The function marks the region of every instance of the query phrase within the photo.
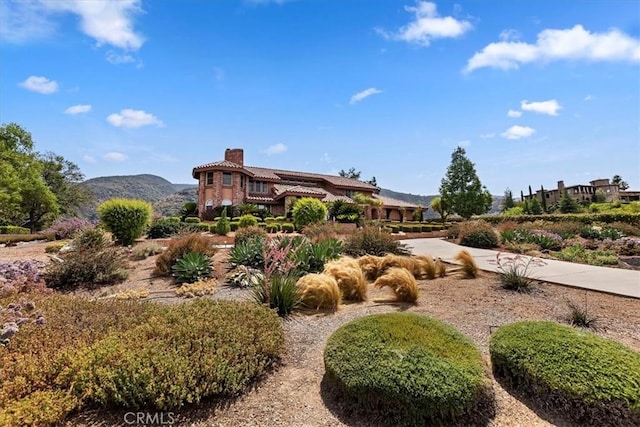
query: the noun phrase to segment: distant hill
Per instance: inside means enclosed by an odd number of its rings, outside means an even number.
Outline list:
[[[155,215],[170,216],[178,214],[184,203],[191,201],[197,201],[197,184],[174,184],[159,176],[147,174],[119,176],[112,176],[93,178],[86,181],[82,184],[90,189],[95,196],[95,203],[83,212],[83,216],[93,219],[97,217],[96,208],[100,202],[113,198],[132,198],[144,200],[153,203]],[[411,203],[429,207],[432,199],[437,195],[419,195],[394,191],[384,188],[379,191],[381,195]],[[494,196],[493,207],[490,213],[498,213],[502,196]],[[428,217],[437,217],[438,215],[429,209],[424,215]]]

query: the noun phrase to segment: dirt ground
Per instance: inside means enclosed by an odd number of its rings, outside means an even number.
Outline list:
[[[389,291],[369,287],[369,300],[363,303],[344,304],[337,313],[299,312],[283,322],[286,333],[287,350],[279,367],[239,398],[224,402],[208,401],[196,408],[184,408],[172,413],[177,425],[197,426],[376,426],[375,420],[355,419],[349,415],[349,409],[326,388],[324,381],[323,351],[327,338],[341,325],[362,315],[401,311],[420,313],[437,318],[454,326],[473,341],[481,351],[491,378],[497,402],[497,414],[490,426],[546,426],[559,424],[542,409],[518,399],[491,377],[488,347],[491,331],[496,327],[519,320],[550,320],[564,322],[568,312],[567,301],[588,304],[589,311],[600,318],[596,333],[640,351],[640,300],[548,284],[537,284],[532,293],[522,294],[501,289],[494,274],[483,273],[478,279],[464,280],[452,276],[420,283],[420,297],[416,305],[398,304],[390,301]],[[155,256],[142,261],[131,261],[132,270],[126,282],[87,293],[101,298],[129,289],[144,289],[155,292],[150,296],[164,302],[180,301],[171,294],[174,287],[170,280],[151,277]],[[123,425],[125,411],[86,411],[70,419],[66,426],[98,426]],[[0,261],[23,258],[48,260],[41,242],[0,249]],[[221,281],[213,298],[250,299],[249,291],[228,287]],[[222,279],[226,266],[226,250],[219,250],[214,259],[216,277]]]

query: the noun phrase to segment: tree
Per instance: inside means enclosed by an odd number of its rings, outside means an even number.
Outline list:
[[[629,184],[626,181],[622,180],[621,176],[616,174],[616,175],[613,176],[612,181],[613,184],[617,184],[620,190],[624,191],[628,189],[629,188]]]
[[[577,213],[580,209],[579,203],[574,199],[570,197],[566,192],[563,197],[559,201],[559,209],[561,213]]]
[[[229,220],[227,216],[227,210],[226,205],[222,210],[221,215],[216,224],[215,227],[216,234],[223,236],[226,236],[230,231],[230,224]]]
[[[606,194],[600,189],[598,189],[595,193],[592,199],[592,202],[595,203],[605,203],[606,201]]]
[[[445,203],[444,205],[440,196],[437,197],[433,198],[430,203],[430,206],[433,211],[438,213],[440,216],[443,223],[445,223],[448,216],[450,212],[449,211]]]
[[[543,210],[541,205],[537,198],[534,197],[531,201],[529,206],[530,212],[531,214],[535,215],[539,215],[543,213]]]
[[[505,191],[504,196],[502,203],[502,210],[503,212],[516,206],[515,205],[515,204],[511,190],[508,187]]]
[[[492,197],[488,190],[481,183],[476,173],[474,165],[471,161],[467,159],[465,150],[461,147],[457,147],[452,154],[452,159],[445,176],[442,180],[440,188],[441,203],[444,202],[451,212],[459,215],[468,220],[473,214],[484,214],[491,208],[492,202]]]
[[[546,213],[548,209],[546,198],[546,194],[543,186],[541,184],[541,191],[542,205],[542,209],[544,213]]]
[[[47,152],[43,157],[42,155],[39,159],[43,167],[42,176],[46,185],[53,193],[59,206],[60,214],[72,216],[78,215],[79,209],[85,206],[92,201],[94,196],[88,188],[81,185],[84,180],[84,176],[77,165],[61,156],[51,152]]]
[[[366,182],[373,186],[378,187],[376,178],[374,175],[371,180],[370,180]]]
[[[340,170],[339,175],[339,176],[354,179],[359,180],[361,175],[361,171],[356,171],[354,167],[351,167],[348,171]]]

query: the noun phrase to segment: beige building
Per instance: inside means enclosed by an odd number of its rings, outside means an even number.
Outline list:
[[[590,183],[577,185],[565,186],[564,181],[558,181],[556,189],[544,190],[544,195],[541,189],[536,191],[535,196],[542,204],[544,199],[546,199],[546,205],[549,206],[558,202],[566,194],[570,197],[582,203],[592,203],[597,192],[604,194],[606,202],[612,202],[618,200],[626,202],[640,200],[640,192],[634,191],[624,191],[620,190],[618,185],[611,183],[609,179],[604,178],[590,181]],[[530,200],[529,196],[525,194],[525,200]]]
[[[226,149],[224,160],[208,163],[195,167],[192,172],[193,178],[198,180],[198,208],[201,218],[208,219],[214,208],[220,206],[236,206],[243,203],[251,203],[267,210],[275,215],[284,215],[294,198],[313,197],[325,202],[342,201],[353,203],[353,197],[357,192],[369,197],[375,202],[365,208],[365,216],[370,219],[379,219],[400,220],[401,216],[405,219],[411,219],[417,206],[396,199],[380,196],[378,188],[368,183],[346,177],[248,166],[244,164],[244,150],[237,149]]]

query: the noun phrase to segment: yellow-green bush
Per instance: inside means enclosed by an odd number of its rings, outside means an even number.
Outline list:
[[[142,200],[115,198],[106,201],[100,204],[97,209],[101,221],[107,230],[112,232],[118,243],[126,246],[133,244],[134,240],[144,234],[152,216],[152,208],[151,204]]]
[[[69,412],[88,404],[110,406],[115,405],[130,409],[174,409],[210,396],[223,397],[237,395],[255,378],[263,373],[276,361],[283,350],[284,335],[281,323],[275,314],[263,307],[248,303],[203,299],[175,306],[169,306],[123,300],[90,301],[76,297],[57,295],[35,299],[36,308],[42,312],[46,320],[45,325],[25,324],[0,355],[0,426],[49,425],[62,421]]]
[[[640,354],[614,341],[602,338],[592,333],[551,322],[527,321],[510,324],[497,329],[490,339],[490,351],[494,375],[522,393],[533,398],[542,406],[569,421],[578,425],[623,426],[640,425]]]
[[[381,416],[385,425],[438,425],[451,422],[470,421],[479,422],[493,415],[493,397],[480,353],[470,341],[454,328],[434,319],[421,315],[406,313],[393,313],[362,317],[340,327],[328,340],[324,353],[324,360],[328,382],[353,405],[354,411],[368,417]]]

